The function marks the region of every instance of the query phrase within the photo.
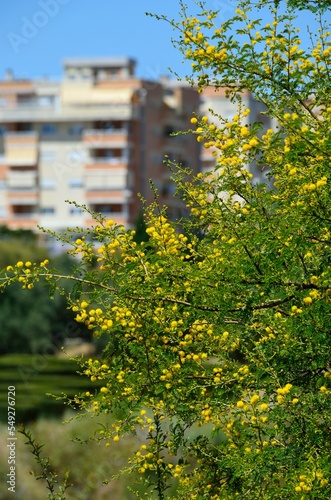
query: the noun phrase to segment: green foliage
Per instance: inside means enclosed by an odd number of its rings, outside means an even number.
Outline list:
[[[0,238],[0,264],[2,268],[14,262],[21,260],[31,261],[36,260],[43,260],[48,257],[48,253],[45,248],[39,247],[33,242],[19,238],[13,237],[7,237],[3,238]]]
[[[42,287],[34,289],[30,295],[23,292],[20,286],[15,284],[11,287],[1,296],[0,311],[1,322],[5,327],[2,333],[0,352],[2,354],[13,352],[22,353],[38,353],[55,351],[63,344],[64,332],[62,329],[63,324],[58,316],[59,313],[65,312],[65,300],[59,297],[55,301],[50,302]],[[53,344],[53,340],[58,335],[57,346]]]
[[[141,211],[138,216],[135,223],[135,232],[134,241],[138,243],[145,242],[149,240],[148,235],[146,232],[147,227],[145,221],[143,211]]]
[[[65,339],[69,337],[80,337],[89,340],[90,336],[87,329],[74,323],[74,316],[72,311],[68,310],[65,296],[68,286],[61,293],[55,292],[51,302],[43,286],[44,281],[42,278],[38,286],[31,289],[29,294],[25,293],[21,284],[16,283],[11,287],[7,288],[0,296],[0,321],[3,326],[0,347],[0,354],[15,353],[46,353],[57,352],[62,346]],[[32,245],[23,246],[12,240],[8,242],[0,242],[1,256],[6,265],[16,258],[29,262],[45,258],[45,250]],[[54,258],[54,264],[64,272],[69,273],[73,262],[64,254]]]
[[[31,230],[23,229],[22,228],[13,230],[4,225],[0,225],[0,238],[1,240],[10,239],[16,239],[21,241],[22,242],[27,243],[27,242],[31,243],[35,243],[37,240],[37,235],[33,232]]]
[[[288,0],[288,5],[290,9],[307,10],[309,10],[315,13],[320,12],[324,12],[331,7],[331,3],[330,0]],[[278,6],[280,5],[280,0],[275,0],[275,5]]]
[[[76,285],[67,300],[77,322],[108,341],[101,360],[82,360],[82,369],[92,382],[102,381],[102,388],[76,399],[82,410],[112,417],[96,437],[111,445],[130,433],[145,432],[146,442],[132,457],[128,469],[137,471],[146,490],[143,498],[230,500],[236,498],[272,500],[330,499],[331,495],[330,471],[331,423],[330,220],[331,43],[328,24],[320,19],[320,30],[311,40],[312,48],[302,50],[293,12],[280,12],[272,5],[269,22],[249,18],[255,11],[248,2],[240,2],[233,18],[217,26],[217,12],[203,10],[193,17],[182,2],[181,22],[169,21],[180,34],[178,46],[185,58],[192,61],[192,82],[198,81],[199,90],[212,83],[238,104],[238,113],[232,117],[192,117],[192,132],[205,149],[211,148],[215,157],[216,169],[187,180],[187,171],[169,163],[177,185],[177,191],[190,213],[190,219],[170,223],[166,209],[153,204],[144,213],[149,241],[135,242],[135,232],[94,215],[95,224],[74,242],[69,235],[63,240],[72,243],[72,254],[81,256],[76,271],[65,277]],[[3,288],[18,281],[31,290],[40,278],[61,291],[65,275],[50,268],[47,261],[40,265],[17,262],[2,272]],[[249,119],[250,113],[242,99],[242,92],[249,90],[263,104],[276,126],[260,134],[261,125]],[[249,168],[254,160],[267,174],[269,186],[254,180]],[[169,492],[170,486],[177,488],[173,498]]]

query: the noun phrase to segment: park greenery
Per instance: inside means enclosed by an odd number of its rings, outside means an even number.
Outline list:
[[[83,414],[109,417],[94,438],[110,448],[139,430],[146,440],[132,455],[123,473],[136,472],[145,488],[139,498],[215,500],[251,499],[280,500],[329,499],[331,495],[330,466],[331,432],[331,318],[330,219],[331,41],[329,27],[323,16],[328,2],[308,2],[307,20],[317,18],[319,30],[310,34],[309,48],[302,46],[294,7],[304,8],[304,2],[292,2],[288,10],[284,3],[239,1],[234,17],[222,23],[218,13],[201,8],[197,14],[181,3],[180,21],[158,18],[172,24],[179,49],[192,64],[190,80],[201,90],[208,85],[226,89],[228,98],[237,103],[238,112],[231,119],[193,115],[188,127],[203,147],[214,151],[215,170],[193,176],[170,158],[166,160],[177,186],[177,194],[186,204],[190,217],[175,222],[168,220],[166,208],[155,203],[144,208],[148,240],[135,242],[135,232],[94,214],[95,224],[73,242],[68,231],[67,241],[73,246],[69,253],[78,257],[76,270],[68,274],[59,272],[46,261],[20,261],[6,267],[0,276],[3,289],[17,283],[29,292],[42,280],[67,297],[68,305],[75,314],[76,322],[108,340],[101,359],[81,359],[81,369],[92,382],[101,381],[101,388],[78,395],[71,402]],[[250,90],[276,126],[264,131],[260,122],[249,122],[250,110],[243,105],[241,91]],[[253,161],[266,172],[268,183],[258,183],[249,171]],[[70,291],[63,289],[71,281]]]
[[[42,286],[36,287],[28,294],[24,292],[20,283],[16,283],[4,291],[0,296],[0,316],[1,324],[6,326],[2,329],[0,351],[1,355],[12,353],[41,354],[47,355],[60,351],[66,339],[75,337],[86,340],[90,340],[88,329],[74,322],[74,314],[67,307],[65,297],[57,293],[53,293],[53,300],[49,300],[49,295]],[[28,231],[12,231],[0,226],[0,267],[4,268],[11,262],[19,261],[30,262],[35,260],[46,261],[50,258],[48,247],[39,245],[34,234]],[[72,261],[65,253],[52,258],[53,264],[63,272],[70,272]]]

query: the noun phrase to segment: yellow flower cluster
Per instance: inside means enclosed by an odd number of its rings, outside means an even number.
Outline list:
[[[108,237],[105,238],[107,241],[98,248],[97,253],[100,255],[97,260],[101,264],[100,269],[104,271],[108,269],[113,269],[114,262],[117,262],[119,258],[127,262],[135,262],[139,261],[139,250],[136,251],[137,245],[134,240],[135,231],[131,230],[126,232],[124,226],[113,226],[110,223],[110,229],[107,227],[104,231]],[[97,231],[100,235],[101,230]],[[107,221],[112,223],[114,221]]]
[[[90,307],[90,304],[85,300],[82,301],[78,301],[71,306],[72,311],[77,313],[75,318],[77,322],[84,323],[90,330],[95,329],[94,335],[98,336],[103,333],[110,332],[117,329],[121,329],[124,333],[126,337],[133,336],[137,334],[139,339],[139,331],[142,327],[141,322],[136,320],[132,311],[127,307],[119,307],[114,301],[111,307],[106,307],[104,311],[101,307],[96,308]]]
[[[102,331],[106,331],[110,329],[113,325],[113,320],[105,318],[103,310],[99,308],[94,309],[92,308],[88,310],[89,305],[85,300],[80,303],[78,301],[77,305],[73,305],[72,308],[73,312],[78,312],[75,318],[76,322],[85,323],[90,330],[99,326]]]
[[[87,368],[86,368],[84,373],[88,376],[89,376],[92,382],[94,382],[97,380],[103,380],[106,378],[107,374],[111,373],[111,372],[108,365],[104,363],[100,363],[98,359],[94,360],[90,358],[87,362]],[[90,396],[89,392],[87,395]]]
[[[327,387],[324,385],[322,385],[319,390],[320,390],[321,393],[326,396],[331,394],[331,389]],[[324,378],[329,381],[330,379],[331,381],[331,372],[327,371],[325,371],[324,374]]]
[[[216,60],[219,62],[225,61],[227,57],[227,49],[218,42],[217,46],[209,42],[209,38],[203,33],[203,29],[205,28],[209,29],[213,27],[213,20],[216,16],[216,12],[210,12],[203,20],[193,16],[191,17],[187,17],[181,21],[183,36],[183,42],[186,46],[186,57],[194,60],[192,67],[199,66],[201,69]],[[219,33],[216,29],[215,33]]]
[[[181,248],[182,248],[183,244],[187,242],[187,238],[182,234],[177,234],[174,228],[167,220],[162,214],[160,217],[156,218],[152,221],[153,225],[147,228],[146,231],[150,237],[150,241],[157,249],[156,253],[160,256],[171,255],[175,255],[179,253]]]
[[[290,392],[293,386],[289,383],[282,387],[277,389],[277,400],[278,404],[282,404],[286,401],[286,397]]]
[[[312,471],[314,472],[309,472],[305,474],[301,474],[299,477],[299,483],[295,487],[295,492],[300,493],[307,493],[307,498],[311,497],[311,492],[317,489],[325,487],[328,485],[329,481],[328,479],[324,477],[323,473],[318,471]]]
[[[12,273],[11,280],[17,280],[22,285],[22,289],[26,289],[30,290],[34,288],[34,282],[39,281],[39,275],[38,271],[39,267],[41,268],[46,267],[49,263],[48,259],[43,260],[45,261],[40,262],[38,267],[37,263],[32,263],[29,261],[24,262],[19,260],[14,266],[9,265],[6,268],[7,273]]]

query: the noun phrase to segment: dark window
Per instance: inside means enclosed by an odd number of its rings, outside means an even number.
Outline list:
[[[57,131],[57,126],[54,124],[43,124],[41,128],[41,133],[45,135],[54,135]]]
[[[79,136],[81,135],[84,129],[84,126],[80,124],[74,124],[69,127],[69,133],[70,135]]]
[[[92,211],[99,213],[107,214],[116,213],[121,213],[122,211],[122,205],[120,204],[96,204],[91,207]]]
[[[45,207],[41,208],[41,214],[44,215],[54,215],[55,213],[55,208],[53,207]]]
[[[77,215],[81,215],[83,213],[83,209],[80,207],[71,207],[70,210],[70,215],[76,216]]]

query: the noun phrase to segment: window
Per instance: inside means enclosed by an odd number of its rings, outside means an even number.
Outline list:
[[[91,206],[91,210],[97,213],[110,214],[121,214],[122,212],[122,205],[120,204],[95,204]]]
[[[72,188],[82,188],[84,186],[83,179],[79,178],[73,178],[69,180],[69,187]]]
[[[55,150],[41,150],[39,154],[41,162],[42,161],[53,161],[56,159],[57,153]]]
[[[110,130],[114,128],[114,125],[112,121],[100,121],[96,123],[95,127],[96,129],[105,130]]]
[[[81,73],[81,77],[84,79],[90,79],[92,76],[92,72],[90,68],[86,67],[87,68],[81,68],[80,73]]]
[[[80,136],[82,133],[84,129],[84,126],[80,124],[72,124],[69,128],[68,130],[70,135],[76,136]]]
[[[74,216],[81,215],[83,213],[83,209],[80,207],[73,206],[75,207],[70,207],[70,215]]]
[[[84,160],[85,156],[85,152],[82,148],[78,148],[76,149],[69,149],[66,154],[66,159],[70,166],[73,165],[81,164]]]
[[[41,128],[41,133],[44,135],[54,135],[57,131],[57,126],[54,124],[43,124]]]
[[[101,149],[95,149],[91,151],[91,157],[100,159],[101,160],[114,159],[118,159],[122,158],[124,150],[116,148],[112,149],[103,149],[99,148]]]
[[[20,132],[28,132],[33,131],[33,127],[32,123],[25,122],[21,122],[17,124],[17,131]]]
[[[40,186],[41,188],[46,190],[49,189],[55,189],[56,187],[56,181],[53,179],[42,179],[40,182]]]
[[[11,210],[12,210],[12,214],[16,217],[20,217],[25,218],[23,217],[29,218],[27,217],[35,216],[37,212],[37,208],[33,205],[12,205]]]
[[[95,78],[96,76],[98,80],[105,80],[107,78],[107,74],[106,74],[105,70],[100,70],[95,74]]]
[[[55,96],[53,95],[46,95],[44,96],[38,96],[37,101],[38,105],[41,107],[52,107],[55,101]]]
[[[41,214],[44,215],[50,216],[51,215],[55,215],[55,208],[53,207],[42,207],[41,210]]]

